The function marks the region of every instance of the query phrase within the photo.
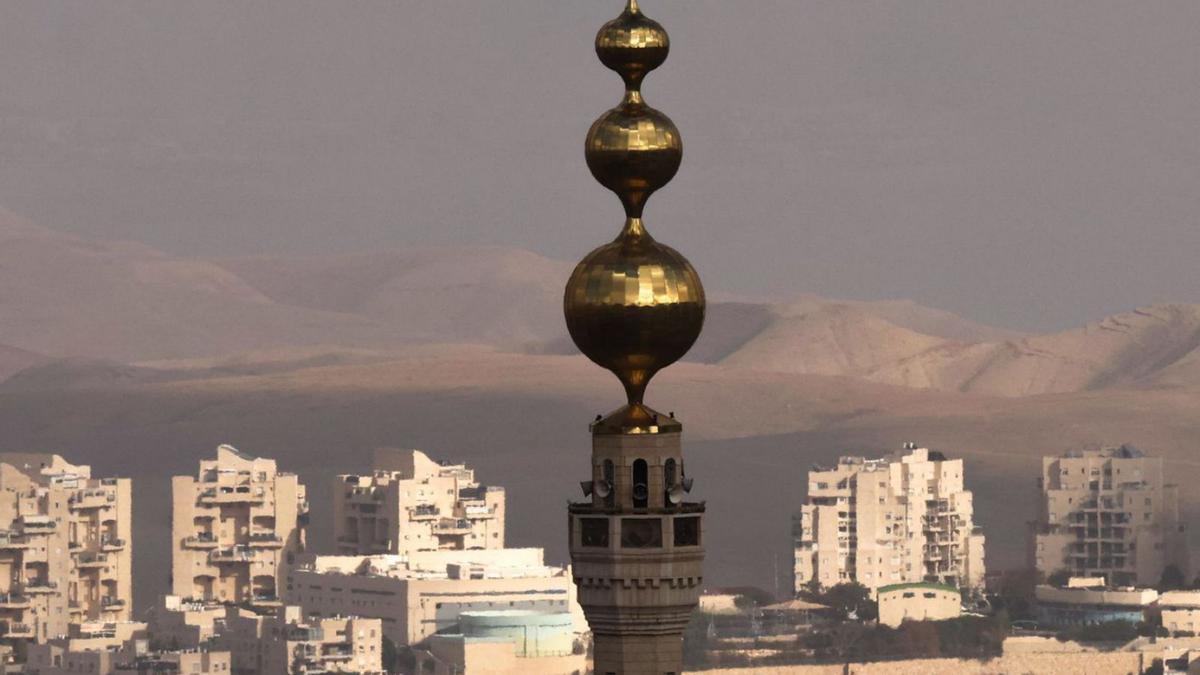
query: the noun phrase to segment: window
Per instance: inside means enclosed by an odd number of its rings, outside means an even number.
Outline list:
[[[674,519],[674,545],[678,547],[687,546],[698,546],[700,543],[700,517],[682,517]]]
[[[636,508],[645,508],[648,504],[648,463],[643,459],[638,459],[634,461],[632,469],[633,481],[633,506]]]
[[[621,547],[626,548],[653,548],[662,546],[662,520],[658,518],[622,518],[621,523]]]
[[[581,530],[581,545],[585,547],[607,548],[609,545],[609,531],[608,520],[604,518],[580,518]]]

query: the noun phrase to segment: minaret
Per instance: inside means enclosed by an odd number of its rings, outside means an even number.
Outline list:
[[[602,114],[588,132],[585,149],[587,163],[595,178],[619,196],[627,218],[617,238],[584,256],[567,283],[563,307],[569,332],[582,353],[620,378],[628,404],[591,423],[592,445],[591,479],[581,482],[587,501],[569,506],[569,543],[578,595],[594,637],[594,669],[597,675],[674,675],[682,672],[682,633],[697,602],[702,580],[704,504],[683,501],[691,486],[682,456],[680,422],[671,414],[660,414],[643,403],[646,386],[656,372],[681,358],[696,341],[703,323],[706,299],[697,273],[682,255],[652,238],[641,219],[646,199],[673,177],[680,165],[682,148],[679,131],[668,117],[644,103],[640,86],[646,74],[663,63],[669,51],[669,38],[660,24],[642,15],[636,0],[630,0],[624,12],[599,30],[595,49],[602,63],[622,76],[626,91],[620,105]]]

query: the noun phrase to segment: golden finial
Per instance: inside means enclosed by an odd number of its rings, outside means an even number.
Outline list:
[[[626,214],[625,225],[615,240],[590,252],[577,266],[567,284],[564,307],[568,329],[579,349],[593,361],[615,373],[626,390],[628,405],[596,428],[624,432],[678,427],[674,422],[656,423],[657,414],[643,405],[645,387],[656,372],[682,357],[693,345],[703,326],[705,295],[694,267],[678,252],[652,239],[641,220],[646,199],[673,178],[681,163],[682,147],[679,131],[668,117],[644,103],[640,87],[646,75],[664,62],[669,51],[669,38],[661,25],[642,14],[636,0],[630,0],[622,14],[602,27],[596,37],[596,53],[603,64],[621,75],[627,91],[619,105],[600,116],[588,131],[585,147],[586,162],[596,179],[619,196]]]

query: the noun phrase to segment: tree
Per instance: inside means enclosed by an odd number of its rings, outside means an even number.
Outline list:
[[[811,598],[812,601],[829,606],[838,620],[844,621],[852,615],[860,621],[868,621],[875,620],[878,616],[877,605],[871,598],[870,590],[856,582],[836,584]]]
[[[1186,579],[1179,567],[1174,564],[1169,564],[1164,568],[1160,579],[1157,588],[1160,592],[1183,589],[1186,585]]]
[[[1046,581],[1049,585],[1057,587],[1065,587],[1068,583],[1072,573],[1066,569],[1059,569],[1048,576]]]

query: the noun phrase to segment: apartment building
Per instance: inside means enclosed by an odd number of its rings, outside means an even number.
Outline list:
[[[122,478],[92,478],[90,466],[69,464],[61,456],[50,454],[0,453],[0,637],[10,648],[66,635],[70,625],[91,621],[127,621],[131,608],[131,480]]]
[[[1063,569],[1078,577],[1104,577],[1110,586],[1149,586],[1158,582],[1166,565],[1175,565],[1186,575],[1188,568],[1185,527],[1179,516],[1179,488],[1166,480],[1162,458],[1150,457],[1132,446],[1074,451],[1062,455],[1043,458],[1039,487],[1038,513],[1031,539],[1031,564],[1047,576]]]
[[[348,617],[304,618],[299,607],[286,605],[273,615],[261,615],[236,607],[226,607],[226,616],[220,623],[215,645],[232,653],[233,675],[301,675],[309,673],[356,673],[364,675],[383,674],[381,620]]]
[[[457,627],[462,612],[496,610],[527,610],[543,612],[570,612],[582,632],[584,621],[575,597],[575,587],[567,569],[545,565],[542,548],[459,550],[415,552],[407,555],[351,556],[311,556],[293,572],[287,598],[289,604],[299,605],[310,618],[351,615],[381,619],[384,634],[397,645],[416,645],[430,636]]]
[[[475,479],[474,471],[465,465],[435,462],[419,450],[378,449],[374,454],[373,471],[367,475],[353,474],[338,476],[333,487],[335,536],[339,555],[403,554],[415,551],[458,549],[491,549],[504,547],[505,494],[502,487],[480,485]]]
[[[984,537],[973,521],[973,494],[963,488],[964,467],[962,459],[950,460],[941,453],[906,443],[902,452],[878,460],[843,456],[833,468],[814,467],[808,474],[808,496],[794,524],[794,577],[796,589],[815,584],[824,587],[855,581],[871,589],[902,583],[931,582],[960,587],[981,587],[984,574]]]
[[[213,601],[195,600],[169,595],[160,597],[158,603],[148,612],[148,621],[149,631],[156,643],[186,649],[195,649],[205,645],[216,636],[216,626],[226,615],[226,605]]]
[[[174,673],[230,675],[230,653],[204,650],[151,650],[148,641],[141,637],[132,637],[122,642],[106,639],[94,640],[56,639],[44,644],[31,646],[28,661],[17,669],[3,672],[20,672],[26,675],[112,675]]]
[[[280,606],[278,591],[286,578],[286,569],[295,556],[304,550],[308,511],[305,489],[295,474],[278,472],[275,460],[249,456],[228,445],[218,447],[215,459],[201,461],[197,476],[174,476],[172,482],[172,579],[173,595],[195,600],[247,604],[264,611],[271,611]]]

